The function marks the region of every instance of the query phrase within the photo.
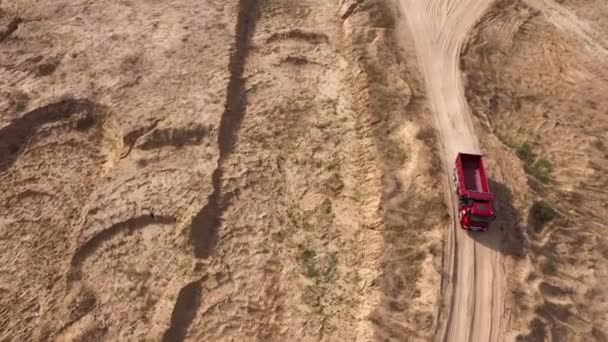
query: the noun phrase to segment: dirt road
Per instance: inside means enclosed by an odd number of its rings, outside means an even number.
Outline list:
[[[468,33],[490,4],[492,0],[437,0],[426,2],[401,0],[401,8],[415,41],[421,67],[424,72],[429,101],[434,113],[434,123],[438,130],[443,151],[445,169],[449,171],[451,179],[452,163],[457,152],[480,152],[479,144],[475,135],[469,109],[465,99],[459,66],[459,55]],[[455,220],[453,226],[449,231],[446,242],[444,267],[448,278],[444,279],[444,310],[440,314],[440,322],[437,339],[452,341],[498,341],[503,304],[502,295],[505,283],[499,252],[480,244],[459,228]]]

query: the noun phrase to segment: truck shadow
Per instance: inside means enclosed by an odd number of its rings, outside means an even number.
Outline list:
[[[497,217],[486,232],[478,233],[470,232],[469,236],[479,243],[487,247],[500,252],[503,254],[516,257],[522,257],[524,253],[524,242],[523,227],[521,218],[513,205],[513,199],[511,191],[508,187],[503,184],[490,178],[489,182],[491,190],[495,193],[496,198],[494,204]]]

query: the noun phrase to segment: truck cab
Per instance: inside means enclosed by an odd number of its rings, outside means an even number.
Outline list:
[[[463,229],[474,231],[486,231],[489,227],[490,223],[495,219],[495,214],[493,204],[494,198],[494,194],[490,192],[489,185],[481,155],[463,153],[459,153],[455,160],[454,177],[455,191],[459,201],[458,211],[460,224]]]

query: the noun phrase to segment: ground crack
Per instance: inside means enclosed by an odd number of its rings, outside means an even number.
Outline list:
[[[212,175],[213,192],[209,195],[207,203],[193,219],[190,231],[190,241],[194,250],[195,257],[199,259],[206,259],[211,255],[217,241],[218,231],[223,213],[228,206],[228,200],[222,201],[221,194],[221,185],[223,170],[223,163],[233,151],[235,140],[246,109],[245,79],[243,78],[244,68],[256,22],[258,15],[259,0],[240,0],[238,18],[235,31],[235,42],[231,52],[229,64],[230,78],[227,85],[226,106],[221,118],[218,135],[219,156],[217,162],[217,166]],[[171,322],[163,337],[164,341],[183,341],[201,303],[203,279],[190,283],[181,289],[173,310]]]

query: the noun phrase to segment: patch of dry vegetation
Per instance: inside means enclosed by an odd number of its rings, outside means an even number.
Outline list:
[[[400,48],[413,49],[411,41],[398,44],[396,33],[396,8],[382,1],[364,1],[348,19],[345,28],[353,47],[353,53],[362,71],[365,82],[369,84],[369,97],[365,104],[371,111],[372,128],[369,133],[373,138],[377,151],[382,177],[382,201],[380,205],[384,243],[381,267],[382,273],[378,281],[381,293],[379,305],[371,316],[377,339],[431,338],[435,325],[435,312],[439,294],[438,265],[441,253],[440,236],[441,229],[447,224],[447,213],[437,176],[440,169],[436,149],[436,138],[426,119],[428,112],[424,103],[424,87],[416,59],[402,60],[401,55],[413,55],[412,51],[402,54]]]

